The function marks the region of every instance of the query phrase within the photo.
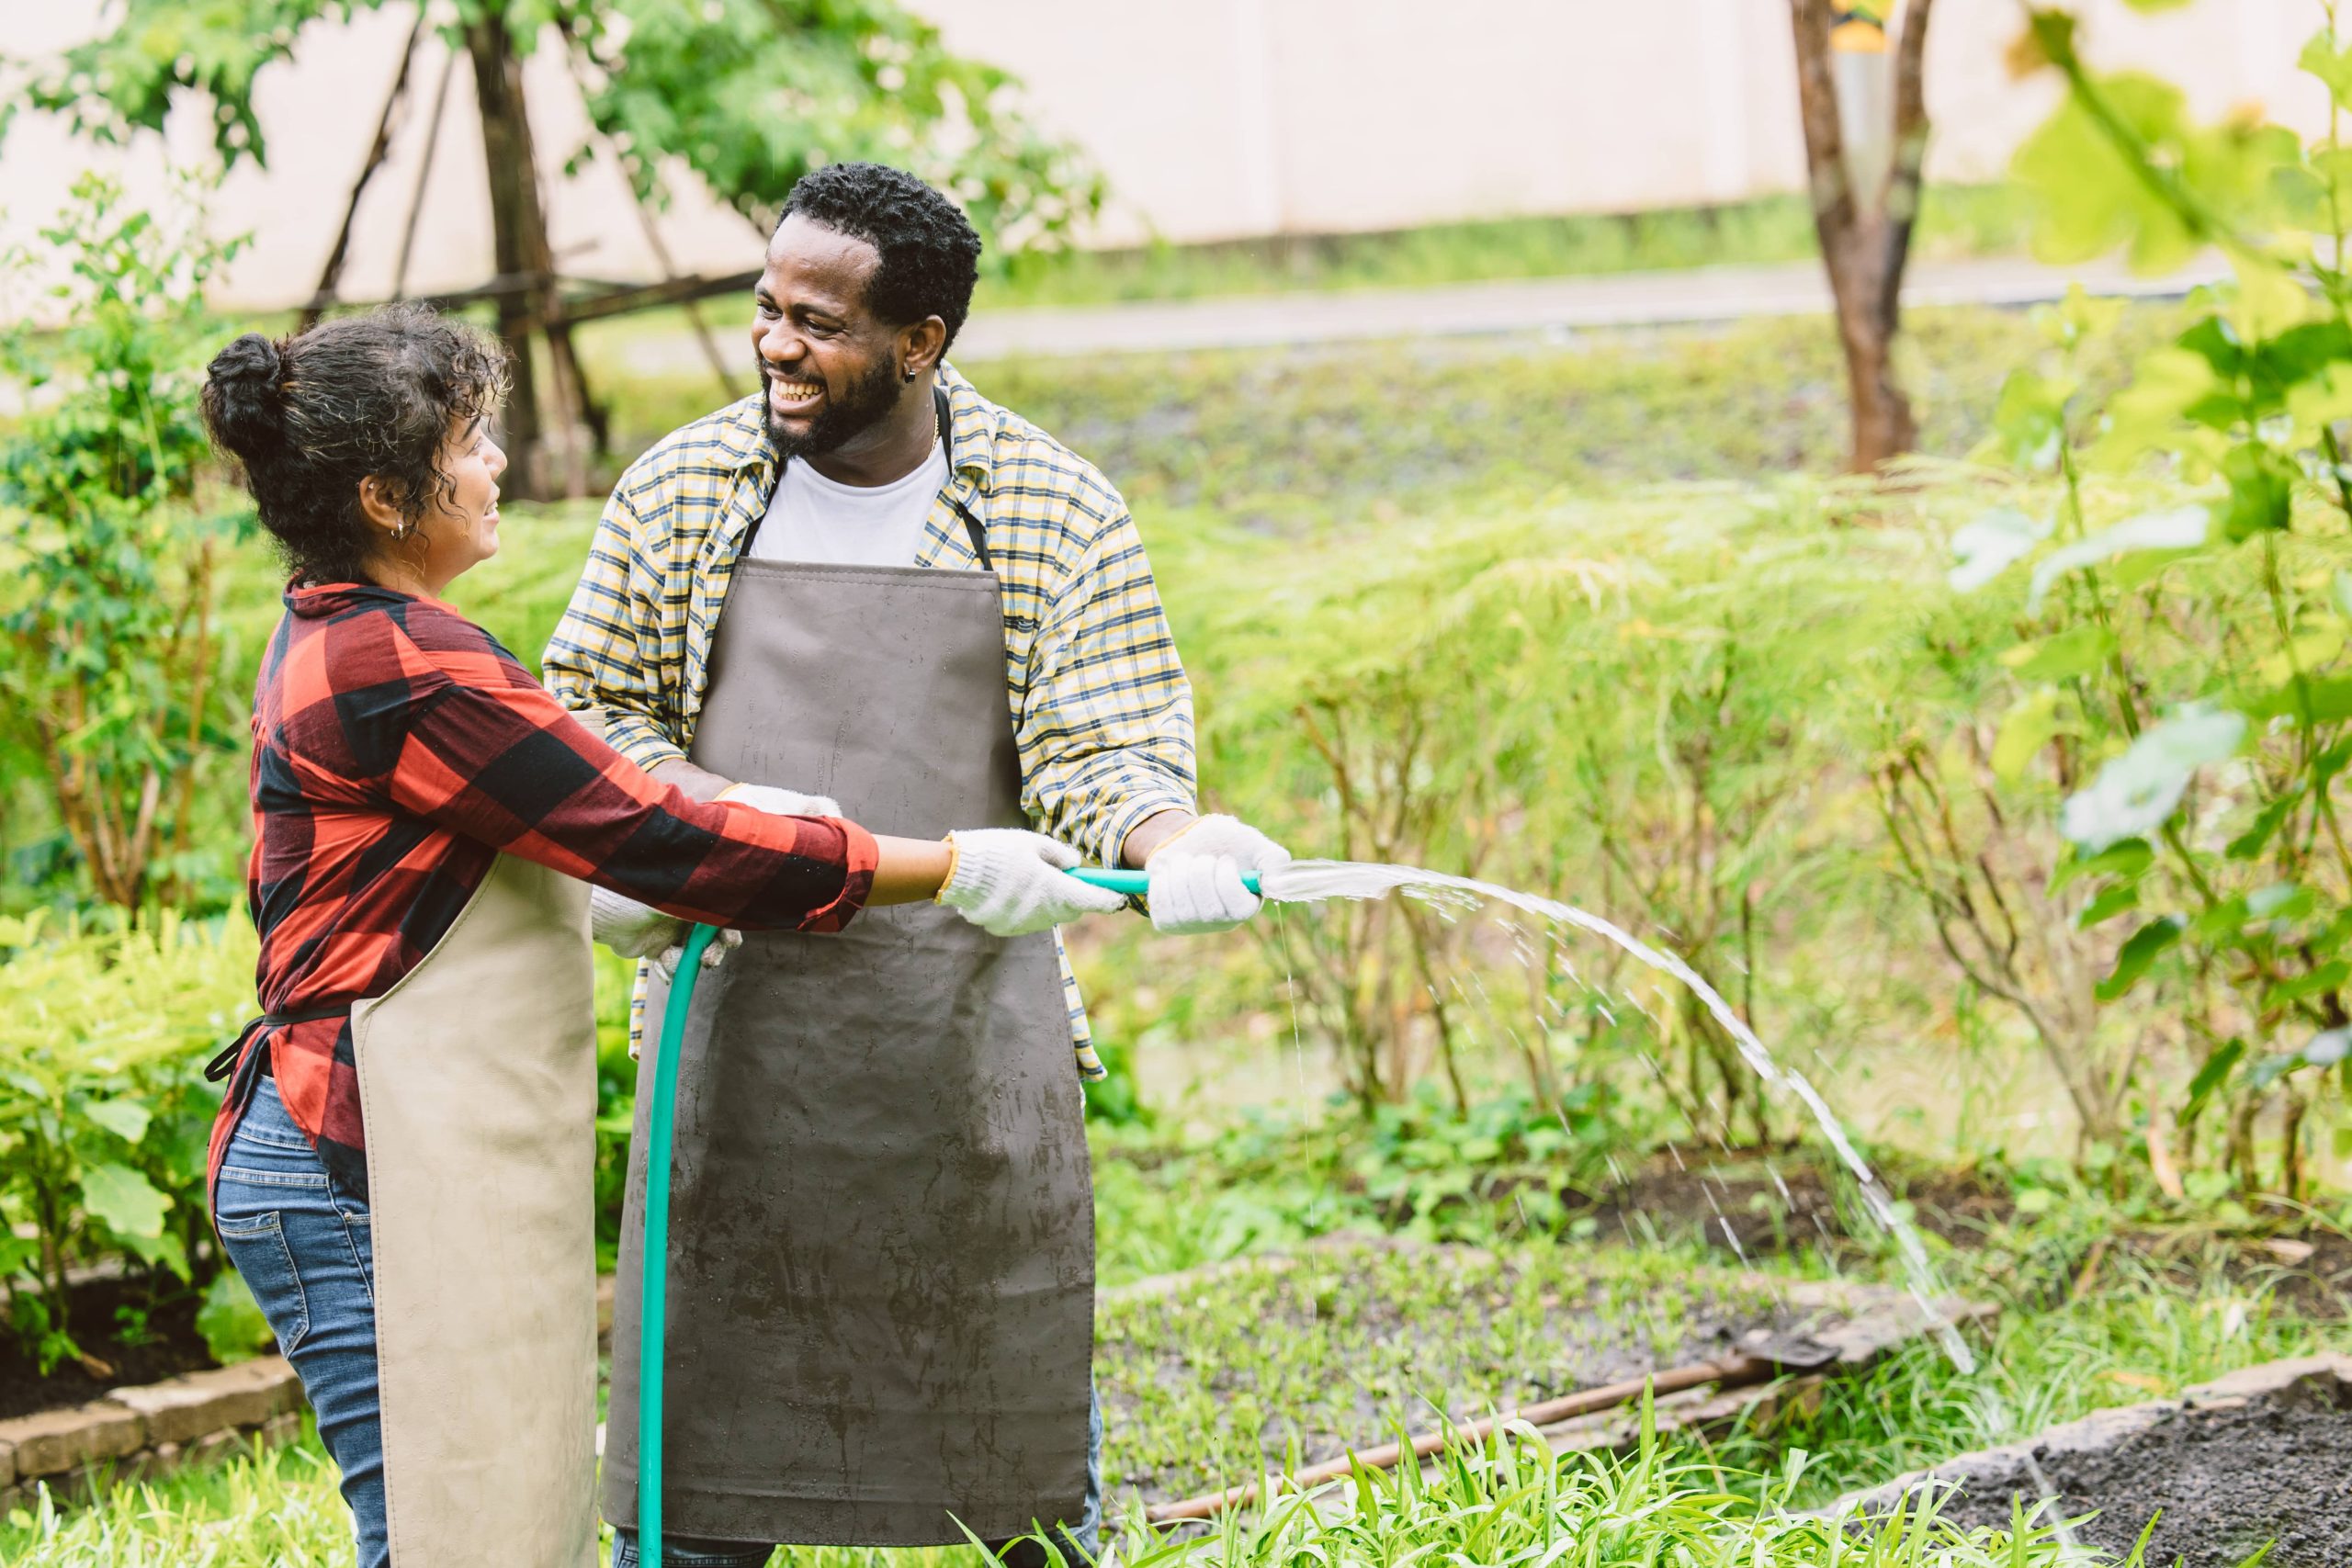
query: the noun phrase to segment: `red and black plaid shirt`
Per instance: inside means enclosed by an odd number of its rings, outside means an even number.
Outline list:
[[[245,1055],[266,1051],[286,1105],[331,1170],[356,1191],[366,1191],[364,1138],[348,1006],[388,990],[419,964],[452,924],[503,851],[617,891],[686,919],[756,929],[838,930],[858,912],[871,888],[877,848],[868,832],[844,820],[771,816],[738,804],[700,805],[651,779],[580,724],[488,633],[442,604],[364,584],[290,588],[257,683],[251,790],[256,839],[249,865],[249,907],[261,939],[257,994],[267,1014],[332,1013],[254,1030]],[[210,1140],[214,1173],[256,1075],[242,1061]]]

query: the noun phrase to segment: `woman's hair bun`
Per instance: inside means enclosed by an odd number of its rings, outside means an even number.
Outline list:
[[[210,362],[201,401],[207,424],[216,443],[246,462],[283,439],[284,407],[280,386],[284,367],[278,347],[262,333],[247,333],[224,346]]]

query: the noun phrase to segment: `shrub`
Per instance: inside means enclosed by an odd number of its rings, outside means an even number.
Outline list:
[[[211,926],[167,915],[136,922],[66,923],[52,932],[39,916],[0,923],[0,1275],[17,1281],[11,1327],[47,1366],[76,1352],[70,1318],[69,1270],[119,1252],[188,1281],[212,1270],[204,1188],[207,1138],[218,1098],[202,1078],[203,1063],[250,1011],[254,942],[242,919]]]

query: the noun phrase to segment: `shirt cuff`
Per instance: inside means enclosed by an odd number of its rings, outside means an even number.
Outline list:
[[[649,773],[666,762],[689,760],[685,751],[669,739],[651,718],[606,710],[605,739],[607,744],[639,768]]]
[[[809,913],[797,929],[818,933],[842,930],[862,910],[870,896],[878,865],[878,845],[873,834],[854,821],[841,818],[818,818],[837,825],[844,837],[844,874],[841,894],[831,903]]]

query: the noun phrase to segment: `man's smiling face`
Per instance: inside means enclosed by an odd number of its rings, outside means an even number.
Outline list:
[[[872,428],[892,410],[899,394],[898,332],[876,319],[865,304],[868,285],[880,259],[873,245],[794,213],[786,218],[770,243],[756,293],[752,337],[763,386],[765,420],[770,440],[781,457],[810,457],[834,451]]]

